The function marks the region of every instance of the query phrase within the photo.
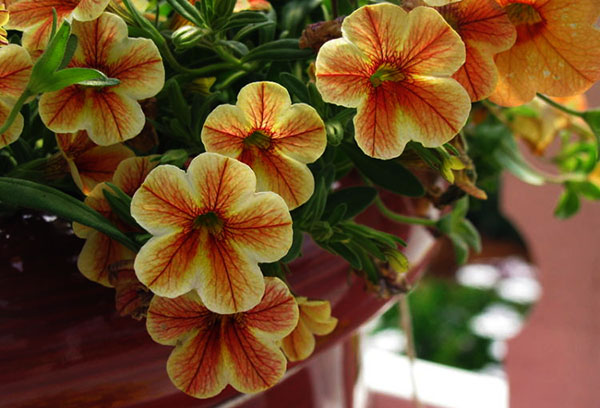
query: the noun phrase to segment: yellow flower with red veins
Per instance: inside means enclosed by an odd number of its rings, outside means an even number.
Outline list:
[[[33,64],[28,52],[23,48],[17,45],[12,44],[0,48],[0,126],[6,121],[13,107],[18,99],[25,90],[28,84]],[[5,133],[0,134],[0,149],[17,140],[23,129],[24,123],[23,116],[19,113],[15,120]]]
[[[345,19],[342,25],[343,38],[332,40],[323,45],[316,59],[316,85],[325,101],[352,108],[359,108],[354,120],[355,137],[360,147],[367,155],[381,159],[395,158],[402,153],[407,142],[414,140],[428,147],[437,147],[452,139],[465,124],[471,107],[470,97],[463,87],[454,79],[450,78],[465,62],[465,47],[457,33],[448,25],[437,11],[426,7],[418,7],[409,13],[391,3],[362,7]]]
[[[24,47],[27,48],[32,55],[40,54],[45,48],[49,41],[53,23],[53,9],[56,9],[57,19],[57,26],[60,26],[64,20],[74,18],[80,21],[88,21],[93,20],[99,17],[105,9],[110,0],[22,0],[15,2],[11,2],[8,8],[10,12],[11,16],[10,22],[7,28],[23,31],[23,35],[22,42]]]
[[[105,286],[113,286],[110,280],[110,268],[113,264],[126,260],[132,260],[136,257],[133,252],[108,236],[89,227],[73,222],[73,229],[78,238],[87,239],[78,258],[77,266],[81,273],[89,279]],[[134,157],[123,160],[115,172],[112,182],[126,194],[130,196],[139,188],[146,177],[156,164],[150,157]],[[104,195],[104,191],[113,191],[104,183],[96,185],[85,200],[85,204],[97,211],[110,220],[122,230],[131,231],[131,227],[124,225],[113,212]]]
[[[272,191],[283,197],[291,210],[308,201],[314,190],[314,178],[306,163],[312,163],[322,155],[326,147],[327,139],[324,124],[314,108],[302,103],[292,105],[290,97],[286,89],[280,85],[272,82],[255,82],[246,86],[240,91],[236,105],[220,105],[207,117],[202,132],[202,140],[207,151],[219,153],[239,160],[249,165],[255,171],[259,191]]]
[[[9,44],[7,37],[7,33],[5,29],[2,27],[5,26],[9,21],[9,13],[5,8],[4,4],[0,4],[0,46],[4,46]]]
[[[237,12],[245,10],[258,11],[270,10],[272,6],[269,1],[265,0],[237,0],[236,4],[234,8],[234,12]]]
[[[147,317],[147,329],[153,340],[161,344],[175,346],[168,360],[167,371],[173,383],[182,391],[197,398],[207,398],[218,394],[229,384],[238,391],[246,393],[256,393],[275,385],[286,371],[286,360],[279,348],[279,342],[295,328],[298,318],[298,308],[286,285],[278,278],[264,278],[265,291],[259,304],[250,310],[232,315],[220,315],[211,311],[194,292],[172,299],[155,296],[150,305]]]
[[[600,3],[596,0],[496,0],[504,9],[516,27],[518,35],[516,43],[511,49],[496,56],[496,62],[500,75],[500,81],[490,100],[503,106],[517,106],[531,101],[535,96],[536,92],[555,97],[564,97],[582,93],[600,78],[600,30],[594,26],[600,14]]]
[[[284,338],[282,344],[282,348],[289,361],[299,361],[308,358],[313,352],[315,348],[315,340],[314,335],[324,336],[331,333],[335,328],[337,324],[337,319],[331,316],[331,307],[329,301],[317,300],[309,300],[303,296],[295,298],[299,308],[299,318],[298,323],[294,331]]]
[[[141,226],[154,235],[141,249],[135,260],[134,268],[139,279],[157,295],[173,298],[195,289],[206,306],[215,313],[235,313],[247,310],[257,305],[264,293],[264,281],[258,262],[276,262],[287,253],[292,243],[292,220],[283,198],[271,192],[256,193],[256,177],[248,166],[236,160],[212,153],[203,153],[190,162],[187,173],[172,165],[159,166],[151,172],[132,199],[131,214]]]
[[[127,27],[121,17],[105,12],[99,19],[89,22],[74,22],[72,28],[79,41],[70,67],[84,67],[98,69],[109,77],[121,81],[117,85],[100,87],[76,85],[42,95],[39,106],[40,115],[45,125],[51,130],[57,133],[73,133],[79,130],[86,130],[90,138],[95,143],[103,146],[115,144],[134,137],[142,131],[145,123],[145,116],[138,101],[155,95],[162,89],[164,82],[164,69],[159,51],[152,41],[148,39],[127,37]]]
[[[509,49],[514,45],[516,38],[516,30],[507,15],[494,0],[462,0],[461,2],[447,5],[437,9],[451,26],[455,29],[465,43],[466,51],[466,62],[453,76],[468,91],[472,101],[480,101],[490,96],[495,89],[498,81],[498,72],[494,60],[495,55]]]
[[[84,130],[76,133],[62,134],[56,134],[57,144],[63,156],[67,162],[73,179],[75,183],[85,195],[88,195],[96,185],[102,182],[111,181],[114,173],[121,162],[126,159],[134,156],[133,152],[122,144],[116,144],[109,146],[98,146],[91,141]]]

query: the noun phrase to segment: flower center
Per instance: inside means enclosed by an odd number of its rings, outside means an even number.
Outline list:
[[[198,216],[194,219],[193,226],[194,229],[206,228],[211,235],[219,235],[223,229],[224,222],[220,219],[216,213],[212,212],[208,212]]]
[[[505,10],[511,21],[515,26],[523,25],[526,24],[531,25],[539,23],[543,21],[542,17],[539,13],[533,6],[528,4],[517,3],[515,4],[511,4],[505,7]]]
[[[376,87],[380,86],[383,82],[388,81],[398,82],[403,81],[406,77],[399,69],[388,64],[384,63],[385,64],[380,65],[378,69],[371,75],[370,80],[373,86]]]
[[[264,150],[268,149],[271,145],[271,137],[260,131],[254,131],[253,133],[245,138],[243,142],[246,146],[255,146],[259,148]]]

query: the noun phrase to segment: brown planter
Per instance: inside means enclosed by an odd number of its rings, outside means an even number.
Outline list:
[[[318,339],[316,353],[308,360],[298,364],[290,364],[288,372],[280,384],[265,392],[250,396],[240,395],[230,388],[211,400],[196,400],[178,391],[167,377],[165,366],[171,348],[155,344],[147,334],[143,322],[117,316],[114,307],[114,292],[87,280],[76,271],[75,261],[82,242],[69,233],[68,227],[62,222],[45,222],[39,215],[25,220],[15,217],[0,223],[0,365],[0,407],[178,407],[209,407],[227,401],[226,406],[263,407],[323,407],[329,400],[337,407],[352,407],[359,370],[356,333],[364,323],[383,311],[388,301],[366,292],[363,281],[351,274],[344,261],[325,252],[309,241],[305,246],[303,257],[292,264],[290,281],[296,293],[311,298],[330,300],[339,323],[333,334]],[[433,245],[430,235],[422,228],[403,229],[393,226],[392,231],[409,240],[407,252],[413,263],[413,277],[420,271]],[[391,227],[377,214],[372,212],[366,216],[370,225]]]

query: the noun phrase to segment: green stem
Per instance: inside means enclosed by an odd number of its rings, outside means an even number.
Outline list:
[[[538,93],[537,96],[551,106],[566,113],[574,116],[583,118],[585,113],[571,109],[559,103],[544,95]]]
[[[391,220],[399,223],[432,227],[436,227],[436,221],[424,218],[406,216],[395,212],[389,209],[383,202],[379,196],[375,199],[375,203],[380,212],[386,217]]]
[[[0,135],[3,135],[10,127],[20,112],[21,109],[25,103],[27,99],[33,95],[29,89],[26,89],[17,101],[6,120],[0,129]]]

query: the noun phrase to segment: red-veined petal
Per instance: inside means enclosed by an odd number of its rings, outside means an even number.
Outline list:
[[[57,133],[71,133],[85,128],[86,120],[87,103],[86,98],[86,91],[76,86],[70,86],[58,91],[46,93],[41,96],[39,104],[39,113],[42,120],[49,129]]]
[[[27,51],[23,48],[14,44],[9,44],[8,46],[0,48],[0,99],[8,103],[13,103],[19,98],[26,88],[30,77],[33,63]]]
[[[105,286],[111,286],[109,279],[110,270],[109,266],[115,262],[134,259],[135,255],[132,251],[102,233],[92,230],[87,236],[86,241],[78,258],[77,266],[80,272],[89,279]]]
[[[288,109],[291,105],[291,100],[286,88],[276,83],[263,81],[251,83],[243,87],[239,92],[236,106],[242,110],[251,127],[256,130],[265,129],[272,129],[280,115]]]
[[[7,131],[0,135],[0,149],[12,143],[18,139],[23,130],[24,124],[24,120],[23,116],[19,113],[16,118],[12,125],[7,129]],[[12,107],[5,104],[4,102],[0,101],[0,123],[4,123],[8,117],[12,109]]]
[[[210,152],[216,152],[233,158],[237,158],[241,155],[244,148],[244,139],[252,133],[252,128],[245,116],[243,111],[237,106],[229,105],[220,105],[213,110],[207,118],[204,124],[201,137],[206,150]]]
[[[73,17],[80,21],[88,21],[96,19],[100,16],[105,9],[108,4],[109,4],[110,0],[80,0],[78,5],[73,11]]]
[[[270,277],[265,278],[265,289],[263,297],[260,303],[250,310],[244,313],[243,322],[244,326],[256,333],[260,333],[282,337],[290,333],[293,329],[298,319],[298,306],[291,295],[288,287],[279,279]]]
[[[147,156],[143,157],[135,157],[124,160],[117,168],[114,174],[113,181],[116,185],[128,195],[131,196],[139,189],[150,172],[152,170],[157,166],[159,160],[154,160],[156,156]]]

